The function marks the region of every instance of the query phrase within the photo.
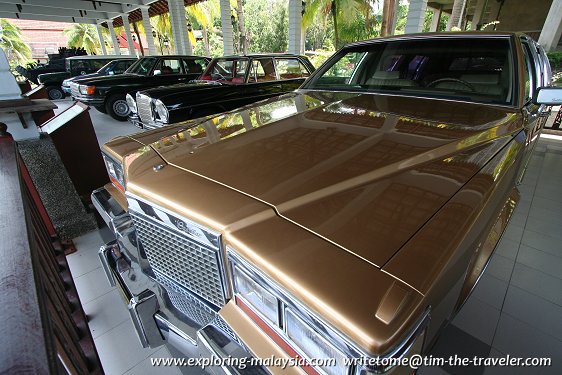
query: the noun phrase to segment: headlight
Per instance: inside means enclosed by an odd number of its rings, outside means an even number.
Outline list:
[[[160,100],[156,100],[155,103],[155,109],[161,122],[166,123],[168,123],[169,115],[168,111],[166,107]]]
[[[276,326],[279,324],[279,303],[276,297],[262,287],[255,281],[237,267],[234,267],[233,274],[235,288],[239,296],[240,296],[252,306],[255,310],[266,318],[269,322]]]
[[[117,188],[123,192],[125,191],[125,182],[123,170],[121,164],[117,162],[112,158],[102,153],[103,158],[111,181]]]
[[[126,101],[132,113],[137,113],[137,108],[135,99],[129,94],[126,94]]]
[[[429,308],[423,315],[403,341],[383,356],[371,356],[310,312],[271,280],[262,275],[229,247],[227,247],[235,297],[237,305],[244,311],[279,345],[289,345],[294,352],[300,355],[310,363],[314,360],[319,360],[314,369],[322,375],[368,375],[385,373],[394,367],[402,364],[401,359],[420,353],[424,344],[425,334],[429,321]],[[354,360],[354,365],[349,364],[348,358]]]
[[[286,308],[285,315],[285,320],[287,336],[290,338],[291,342],[295,344],[300,352],[304,354],[307,359],[335,359],[335,366],[318,367],[327,374],[332,375],[347,375],[348,368],[345,364],[345,359],[347,356],[337,349],[326,340],[314,331],[290,310]]]
[[[79,85],[79,90],[81,94],[86,95],[93,95],[95,92],[95,86],[81,85]]]
[[[67,79],[63,81],[62,86],[65,86],[66,87],[70,85],[69,80]]]

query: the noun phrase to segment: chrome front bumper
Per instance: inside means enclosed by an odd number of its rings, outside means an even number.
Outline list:
[[[253,357],[250,351],[221,317],[218,311],[214,310],[203,301],[195,302],[197,298],[187,291],[178,289],[157,281],[142,251],[137,246],[136,233],[131,219],[104,187],[92,192],[92,201],[95,207],[109,228],[115,233],[116,239],[101,247],[98,254],[109,283],[120,290],[128,309],[139,340],[142,346],[154,348],[166,344],[172,345],[187,357],[192,358],[202,357],[206,358]],[[250,369],[243,370],[224,366],[206,367],[206,371],[219,375],[231,375],[242,374]],[[251,367],[252,374],[270,374],[265,367]]]

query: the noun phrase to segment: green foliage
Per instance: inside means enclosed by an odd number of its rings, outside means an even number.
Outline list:
[[[330,17],[333,25],[333,45],[337,49],[349,42],[378,36],[380,29],[380,19],[372,13],[375,8],[376,0],[308,0],[306,4],[305,12],[303,18],[303,26],[307,28],[314,24],[319,17]]]
[[[333,42],[334,34],[332,18],[324,14],[319,13],[314,22],[306,28],[305,49],[307,51],[315,51],[320,52],[323,50],[332,52],[335,50]]]
[[[95,26],[90,24],[73,24],[72,26],[64,30],[63,33],[66,35],[67,39],[68,46],[72,48],[84,48],[89,55],[97,54],[100,49],[100,45],[98,36],[97,31]]]
[[[317,68],[321,65],[334,53],[333,49],[331,50],[318,50],[314,51],[314,54],[308,56],[312,64],[315,68]]]
[[[23,41],[20,29],[5,19],[0,19],[0,24],[2,28],[2,41],[0,45],[4,51],[9,62],[12,68],[18,65],[26,66],[31,60],[32,52],[28,45]]]
[[[547,55],[548,58],[553,71],[558,70],[562,70],[562,51],[555,51],[551,52],[548,52]]]
[[[208,32],[209,52],[209,56],[214,57],[218,57],[224,55],[223,43],[220,37],[217,32]],[[195,46],[193,50],[193,54],[201,56],[208,55],[203,41],[199,41]]]
[[[288,38],[288,12],[286,0],[247,0],[244,6],[245,22],[248,44],[248,52],[283,52],[287,50]]]

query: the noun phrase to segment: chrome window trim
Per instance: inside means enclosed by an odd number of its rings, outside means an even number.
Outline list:
[[[335,347],[345,355],[355,358],[373,358],[374,356],[366,352],[353,343],[337,330],[318,318],[303,304],[281,288],[278,284],[261,274],[259,270],[240,256],[235,250],[228,246],[227,251],[231,275],[233,265],[241,266],[251,277],[279,299],[283,311],[288,307],[300,318],[327,341],[333,340]],[[430,320],[430,307],[428,307],[412,327],[404,336],[404,339],[395,347],[383,354],[376,357],[380,358],[403,357],[412,346],[415,340],[428,325]],[[299,347],[287,336],[286,331],[285,318],[283,315],[283,326],[273,330],[278,333],[282,332],[281,336],[292,348]],[[239,299],[239,296],[232,285],[233,294]],[[349,367],[349,373],[351,374],[356,370]],[[250,304],[248,304],[253,312],[255,311]],[[274,328],[269,324],[270,328]],[[258,316],[263,316],[258,313]]]

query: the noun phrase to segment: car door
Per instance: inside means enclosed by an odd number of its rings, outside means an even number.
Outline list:
[[[204,71],[208,62],[206,59],[200,58],[184,58],[183,61],[184,68],[186,77],[186,81],[194,80],[199,79],[201,75]]]
[[[276,58],[276,65],[279,78],[282,84],[282,92],[289,92],[295,90],[303,84],[304,80],[311,74],[308,70],[302,63],[298,58]]]
[[[153,86],[165,86],[188,81],[189,79],[185,73],[185,69],[181,58],[167,57],[159,60],[152,71],[150,79]]]
[[[255,58],[250,61],[249,71],[247,79],[247,83],[244,87],[243,91],[244,101],[239,105],[243,105],[251,103],[271,97],[281,95],[283,92],[282,86],[275,68],[274,58]]]
[[[544,105],[538,105],[533,103],[533,96],[537,88],[541,86],[544,74],[542,64],[540,64],[535,42],[524,37],[521,37],[521,45],[524,55],[524,72],[525,86],[524,103],[522,109],[526,138],[525,142],[526,146],[526,151],[524,156],[522,172],[520,176],[521,181],[539,137],[547,118],[549,109]]]

